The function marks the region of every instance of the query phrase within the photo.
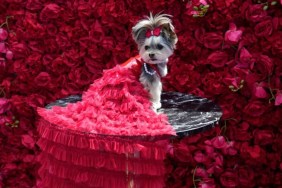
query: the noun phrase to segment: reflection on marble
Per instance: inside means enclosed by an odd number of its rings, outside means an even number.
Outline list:
[[[211,101],[205,98],[197,97],[192,95],[175,92],[164,92],[162,95],[162,108],[158,111],[167,115],[170,123],[174,128],[178,136],[183,136],[188,135],[193,133],[197,133],[202,131],[213,126],[218,122],[222,114],[220,107]]]
[[[213,126],[218,121],[222,115],[221,108],[211,101],[205,98],[197,97],[192,95],[175,92],[164,92],[162,95],[162,108],[157,111],[163,113],[167,115],[170,123],[174,128],[178,136],[184,136],[189,135],[193,133],[197,133],[202,131]],[[60,99],[54,102],[47,105],[46,108],[49,109],[55,106],[65,106],[69,103],[74,103],[81,100],[81,95],[73,95],[66,98]]]

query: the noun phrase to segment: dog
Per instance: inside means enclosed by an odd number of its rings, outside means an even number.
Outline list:
[[[161,77],[166,76],[168,72],[167,67],[168,59],[173,53],[176,47],[177,39],[174,27],[170,18],[173,16],[166,14],[156,14],[154,17],[151,12],[150,15],[139,21],[132,29],[132,35],[134,40],[137,44],[142,63],[142,67],[141,74],[139,80],[143,85],[145,89],[149,92],[153,110],[157,111],[157,109],[161,108],[161,98],[162,86]]]

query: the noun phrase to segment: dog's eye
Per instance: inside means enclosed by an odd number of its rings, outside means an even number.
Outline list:
[[[150,47],[146,45],[145,48],[145,50],[148,50]]]
[[[157,47],[158,50],[162,50],[163,48],[164,47],[160,44],[158,44]]]

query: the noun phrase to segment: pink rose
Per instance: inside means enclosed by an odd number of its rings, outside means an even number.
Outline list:
[[[214,179],[206,177],[207,178],[204,178],[199,182],[198,187],[201,188],[216,188],[216,185],[215,184]]]
[[[3,114],[11,109],[11,104],[9,100],[5,98],[0,98],[0,115]]]
[[[275,106],[278,106],[282,104],[282,92],[280,91],[278,92],[277,93],[275,97]]]
[[[33,138],[29,135],[23,135],[21,136],[22,138],[22,144],[26,147],[30,149],[33,149],[35,145],[35,141],[34,138]]]
[[[232,44],[237,44],[241,38],[243,31],[241,30],[237,30],[237,28],[235,24],[234,23],[230,23],[229,29],[230,30],[226,31],[225,36],[225,42]]]
[[[223,67],[226,63],[227,65],[228,59],[228,54],[225,52],[218,51],[214,52],[208,56],[207,60],[207,64],[211,64],[213,66],[218,68]]]
[[[0,41],[3,41],[7,39],[8,35],[8,33],[5,29],[1,28],[0,29]]]
[[[211,141],[212,146],[218,149],[222,149],[226,147],[227,145],[225,138],[222,136],[216,136],[218,137],[214,137]]]
[[[207,49],[208,48],[215,50],[215,49],[219,49],[221,48],[223,43],[223,39],[222,35],[219,34],[214,32],[212,32],[204,34],[204,39],[203,37],[204,45]]]
[[[267,19],[257,24],[254,29],[255,33],[256,36],[261,37],[267,37],[271,35],[273,31],[273,26],[272,19]]]
[[[7,49],[6,50],[6,46],[4,42],[0,42],[0,53],[6,53]]]

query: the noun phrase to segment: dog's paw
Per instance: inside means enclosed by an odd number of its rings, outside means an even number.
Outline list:
[[[152,108],[155,112],[156,111],[161,108],[161,103],[159,102],[153,102],[152,104]]]

